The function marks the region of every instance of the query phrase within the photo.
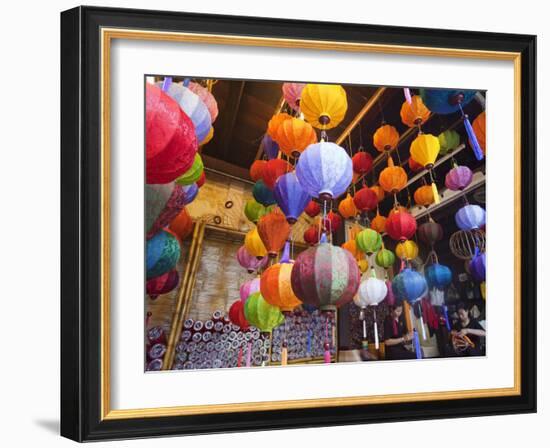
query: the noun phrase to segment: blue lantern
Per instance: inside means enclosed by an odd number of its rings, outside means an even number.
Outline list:
[[[184,201],[186,205],[192,202],[196,197],[198,193],[199,189],[196,183],[195,183],[182,187],[183,190],[185,195],[185,199]]]
[[[467,104],[475,97],[476,91],[474,90],[461,90],[439,89],[420,89],[420,95],[425,105],[430,111],[439,114],[450,114],[460,110],[460,104],[463,106]],[[459,101],[459,95],[461,98]]]
[[[470,268],[470,272],[475,281],[481,282],[485,281],[486,275],[486,253],[479,253],[478,249],[476,249],[476,254],[471,261],[469,266]]]
[[[425,277],[428,284],[430,288],[436,288],[442,290],[446,288],[451,283],[452,279],[452,272],[447,266],[436,263],[427,267],[424,272]]]
[[[427,292],[427,284],[423,275],[409,268],[404,268],[392,281],[392,289],[394,296],[400,300],[405,300],[412,304],[413,303],[421,299]]]
[[[267,207],[276,203],[276,201],[272,191],[268,188],[262,180],[258,180],[254,185],[252,193],[255,200],[259,203]]]
[[[172,234],[163,230],[162,230],[146,242],[146,278],[148,279],[160,276],[172,270],[175,266],[180,256],[181,251],[179,243],[176,237]]]
[[[302,213],[312,198],[307,194],[301,186],[294,172],[290,172],[279,177],[276,182],[273,192],[274,197],[277,203],[285,215],[289,224],[294,224]]]
[[[468,204],[457,211],[455,215],[455,220],[458,227],[462,230],[471,230],[478,229],[484,225],[486,221],[486,213],[484,209],[478,205],[472,205]]]
[[[268,159],[271,160],[277,158],[279,151],[279,147],[277,143],[267,134],[265,134],[261,144],[263,148],[264,153],[266,154]]]
[[[296,168],[296,175],[300,184],[309,195],[326,201],[340,196],[345,193],[351,182],[353,175],[352,160],[343,148],[334,143],[321,141],[321,142],[309,145],[300,156]]]

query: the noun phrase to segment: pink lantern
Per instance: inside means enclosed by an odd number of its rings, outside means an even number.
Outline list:
[[[217,102],[215,98],[211,92],[205,87],[199,84],[194,82],[189,82],[188,88],[200,98],[207,108],[210,114],[212,123],[215,121],[218,115],[218,107]]]
[[[465,188],[471,183],[473,176],[472,170],[466,166],[459,166],[455,165],[447,174],[445,178],[445,184],[448,189],[455,191],[463,190]]]
[[[240,298],[243,303],[244,304],[250,295],[256,292],[260,292],[260,276],[255,278],[247,281],[240,287]]]
[[[284,83],[282,88],[283,94],[285,100],[294,111],[299,111],[299,107],[300,99],[302,91],[306,85],[305,83]]]
[[[251,255],[245,247],[244,245],[238,249],[237,254],[237,261],[243,268],[247,269],[248,273],[253,273],[253,272],[263,268],[267,265],[268,260],[267,256],[259,259],[255,256]]]

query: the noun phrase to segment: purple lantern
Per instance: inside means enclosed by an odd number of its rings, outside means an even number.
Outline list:
[[[279,177],[276,182],[273,192],[276,201],[279,206],[285,215],[289,224],[294,224],[302,213],[312,198],[307,194],[301,186],[294,172],[290,172]]]
[[[271,160],[277,158],[279,151],[279,147],[277,143],[267,134],[266,133],[263,139],[262,138],[262,143],[261,145],[263,148],[264,153],[266,154],[268,159]]]
[[[249,253],[243,244],[238,250],[237,253],[237,261],[243,268],[247,269],[248,273],[252,273],[266,266],[268,261],[268,256],[259,259]]]
[[[261,278],[257,277],[256,278],[246,281],[240,288],[240,298],[243,303],[246,302],[246,301],[251,294],[255,293],[260,291],[260,279]]]
[[[185,203],[186,205],[194,201],[198,193],[199,189],[196,183],[191,184],[186,186],[182,186],[182,188],[185,194]]]
[[[476,247],[476,254],[471,261],[469,266],[472,276],[476,281],[481,282],[485,281],[486,275],[486,253],[480,253]]]
[[[484,209],[478,205],[474,205],[468,204],[457,211],[455,215],[455,220],[458,227],[462,230],[471,230],[478,229],[484,225],[486,221],[486,213]]]
[[[471,183],[473,176],[472,170],[466,166],[456,166],[447,173],[445,180],[445,184],[448,189],[455,191],[463,190],[465,188]]]
[[[299,107],[300,99],[302,91],[306,85],[305,83],[284,83],[282,87],[283,95],[285,100],[292,109],[299,112]]]

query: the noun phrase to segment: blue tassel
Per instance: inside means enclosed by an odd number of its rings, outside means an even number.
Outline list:
[[[162,91],[167,92],[172,82],[172,77],[165,77],[165,78],[162,85]]]
[[[467,116],[465,114],[464,119],[464,125],[469,138],[471,144],[473,148],[475,156],[477,160],[482,160],[484,156],[481,147],[480,147],[476,136],[473,129]]]
[[[415,350],[417,359],[422,359],[422,355],[419,338],[417,330],[415,328],[414,333],[414,337],[413,335]]]
[[[448,313],[448,309],[446,305],[443,306],[443,310],[446,326],[447,330],[450,331],[451,331],[450,321],[449,320]]]
[[[184,87],[188,87],[190,83],[191,79],[190,81],[190,78],[185,78],[183,81],[183,85]]]

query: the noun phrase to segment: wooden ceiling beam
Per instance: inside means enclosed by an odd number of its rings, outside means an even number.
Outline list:
[[[277,114],[277,113],[281,112],[282,109],[284,105],[285,101],[283,96],[281,96],[274,110],[273,115]],[[263,151],[262,146],[263,134],[262,136],[256,153],[255,160],[256,160],[260,159]],[[266,124],[266,130],[267,128],[267,122]]]
[[[240,81],[238,86],[231,90],[227,103],[228,104],[232,105],[233,109],[229,118],[227,127],[225,130],[223,140],[223,150],[222,148],[223,159],[226,159],[228,154],[229,148],[240,108],[240,104],[242,99],[245,86],[245,81]]]

